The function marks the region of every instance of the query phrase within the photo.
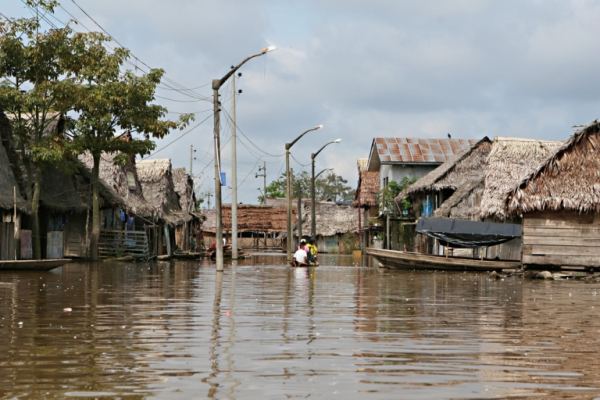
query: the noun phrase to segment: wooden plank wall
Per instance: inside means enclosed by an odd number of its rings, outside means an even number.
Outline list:
[[[523,265],[583,266],[600,266],[600,218],[595,218],[594,213],[581,213],[570,211],[547,211],[524,215],[523,221]]]
[[[15,252],[14,245],[15,247],[14,234],[14,223],[10,222],[0,222],[0,260],[14,260],[15,256]]]
[[[58,259],[63,258],[63,251],[64,247],[63,240],[63,231],[52,231],[47,233],[47,252],[46,259]]]

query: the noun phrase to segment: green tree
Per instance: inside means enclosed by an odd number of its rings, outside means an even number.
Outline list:
[[[388,210],[395,214],[397,214],[399,210],[395,207],[395,200],[398,195],[409,185],[416,182],[419,179],[415,177],[413,178],[403,177],[399,184],[394,181],[390,181],[387,186],[378,192],[384,209]],[[412,204],[406,199],[402,199],[398,206],[403,210],[409,210],[412,208]]]
[[[340,176],[334,174],[330,174],[326,176],[320,175],[315,182],[315,196],[317,200],[326,198],[330,198],[335,201],[338,200],[347,200],[353,198],[354,192],[351,187],[346,186],[347,181]],[[311,193],[311,174],[305,171],[293,175],[293,188],[292,193],[293,197],[297,197],[297,186],[299,182],[303,197],[310,197]],[[270,183],[266,189],[267,197],[286,198],[286,174],[282,173],[278,179]],[[258,201],[262,202],[264,196],[258,196]]]
[[[72,30],[68,27],[43,31],[38,18],[23,18],[0,21],[0,76],[3,80],[0,84],[0,100],[4,109],[12,120],[13,134],[12,141],[18,152],[25,170],[27,185],[25,196],[31,202],[32,243],[33,259],[41,259],[39,208],[41,185],[41,174],[44,167],[50,165],[60,165],[68,169],[74,165],[66,162],[68,154],[65,148],[65,139],[47,131],[48,126],[67,112],[72,106],[66,90],[69,84],[64,78],[68,73],[73,57],[71,50],[71,42]],[[34,7],[38,7],[46,12],[52,12],[57,3],[53,1],[39,1],[27,0],[26,5]]]
[[[161,138],[168,134],[171,129],[183,129],[194,116],[188,114],[182,115],[178,122],[161,119],[167,115],[167,108],[153,104],[155,90],[165,72],[160,69],[152,69],[146,75],[138,76],[130,70],[122,71],[123,64],[129,58],[129,51],[117,47],[111,54],[104,45],[111,38],[100,33],[75,33],[72,38],[73,59],[67,79],[70,84],[67,89],[67,94],[73,102],[73,110],[78,113],[78,118],[71,121],[70,128],[72,138],[69,148],[73,153],[78,154],[88,151],[93,157],[92,179],[93,183],[93,207],[92,230],[90,238],[90,253],[93,260],[98,259],[98,244],[100,229],[99,190],[99,177],[100,157],[102,152],[122,152],[121,156],[115,159],[115,163],[125,163],[130,156],[136,154],[145,155],[156,147],[151,138]],[[114,136],[119,132],[126,132],[141,135],[139,139],[132,136],[132,140],[119,140]]]

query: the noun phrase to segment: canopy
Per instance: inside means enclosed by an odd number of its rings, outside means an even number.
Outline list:
[[[438,239],[442,245],[449,245],[456,248],[473,248],[497,245],[522,236],[522,226],[515,224],[509,224],[438,218],[423,217],[418,220],[416,232]]]

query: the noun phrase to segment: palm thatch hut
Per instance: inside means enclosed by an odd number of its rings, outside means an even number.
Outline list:
[[[123,201],[122,206],[123,210],[136,216],[136,225],[139,229],[152,218],[153,212],[153,207],[144,197],[141,183],[137,171],[134,156],[128,156],[129,161],[123,165],[115,164],[115,159],[122,154],[119,152],[105,152],[100,155],[99,176],[103,186],[108,187],[113,194]],[[120,229],[121,225],[120,210],[110,208],[102,212],[103,228],[108,229]],[[88,151],[78,157],[79,161],[84,165],[87,172],[91,174],[93,167],[93,156]]]
[[[359,178],[353,206],[358,208],[359,244],[361,248],[367,247],[365,244],[371,243],[371,237],[377,234],[382,228],[377,225],[377,219],[379,208],[379,199],[380,177],[379,170],[373,171],[368,171],[368,158],[362,158],[357,160],[357,165]]]
[[[533,172],[564,142],[558,141],[546,141],[531,139],[496,137],[488,158],[488,167],[485,174],[485,185],[481,205],[481,218],[493,218],[499,220],[504,220],[508,218],[506,203],[509,193],[514,189],[516,184]]]
[[[196,213],[196,199],[194,189],[194,183],[192,177],[186,173],[185,168],[173,169],[173,177],[174,189],[178,196],[180,207],[183,213],[188,213],[191,219],[183,224],[176,227],[175,238],[176,246],[183,250],[190,250],[190,247],[196,247],[199,240],[198,236],[201,231],[201,227],[203,219],[200,214]]]
[[[507,200],[510,193],[518,184],[522,180],[542,165],[563,143],[559,141],[546,141],[531,139],[500,137],[495,137],[488,159],[488,167],[485,173],[483,193],[481,203],[480,218],[492,221],[514,223],[518,224],[522,223],[521,218],[509,215],[507,207]],[[522,239],[514,239],[503,244],[485,249],[484,258],[497,258],[505,260],[516,260],[521,259],[522,245]]]
[[[488,138],[484,137],[435,169],[411,185],[405,188],[395,199],[398,205],[406,198],[410,198],[415,215],[427,216],[432,214],[438,217],[461,219],[479,219],[479,204],[483,189],[484,175],[487,165],[487,159],[492,146],[491,142]]]
[[[249,248],[276,249],[281,250],[285,248],[285,238],[280,235],[287,230],[287,208],[278,206],[238,204],[238,246],[245,248]],[[204,244],[208,247],[215,242],[216,236],[216,212],[213,208],[212,210],[206,210],[203,214],[206,218],[202,226]],[[222,215],[223,237],[229,242],[231,238],[231,204],[222,204]],[[292,221],[295,222],[296,208],[292,209]]]
[[[139,178],[142,186],[144,198],[150,202],[154,209],[154,214],[164,228],[159,230],[159,242],[158,254],[172,254],[177,246],[175,239],[175,234],[177,230],[181,230],[185,224],[191,221],[193,217],[189,213],[182,210],[178,195],[175,189],[171,159],[139,160],[136,165]],[[164,247],[159,243],[165,243]],[[164,239],[161,237],[164,233]]]
[[[596,218],[600,212],[600,123],[596,120],[571,136],[569,140],[553,151],[542,164],[537,166],[519,181],[508,194],[504,204],[507,216],[523,219],[523,264],[539,268],[568,266],[589,267],[600,267],[600,217]]]
[[[315,204],[315,216],[316,242],[319,252],[343,254],[349,254],[355,249],[359,248],[359,239],[358,235],[359,227],[358,219],[359,215],[354,207],[342,206],[332,202],[321,202]],[[309,206],[303,211],[302,226],[302,232],[304,237],[311,237],[312,218]],[[293,225],[294,235],[297,236],[298,232],[298,221]]]
[[[0,145],[0,251],[0,260],[8,260],[15,259],[15,248],[20,248],[20,240],[14,240],[20,238],[21,220],[21,214],[29,214],[30,210],[29,205],[21,195],[21,191],[16,180],[4,145],[5,141],[3,139]],[[8,137],[12,134],[10,123],[0,107],[0,138]]]

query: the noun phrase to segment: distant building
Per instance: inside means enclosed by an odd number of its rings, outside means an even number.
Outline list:
[[[404,177],[413,178],[421,178],[462,151],[479,141],[475,139],[428,139],[406,138],[374,138],[369,155],[366,170],[372,172],[378,171],[380,180],[379,189],[386,187],[390,181],[400,182]]]

